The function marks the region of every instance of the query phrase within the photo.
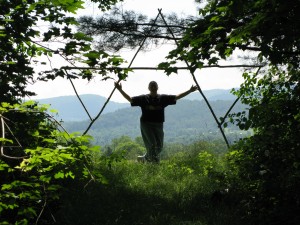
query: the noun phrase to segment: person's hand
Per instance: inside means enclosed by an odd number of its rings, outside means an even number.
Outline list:
[[[199,89],[197,88],[199,87],[192,85],[190,89],[190,92],[193,92]]]
[[[122,88],[122,87],[121,83],[115,82],[115,87],[119,90],[123,89]]]

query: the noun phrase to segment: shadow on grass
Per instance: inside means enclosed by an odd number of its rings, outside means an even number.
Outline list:
[[[140,192],[119,186],[119,187],[94,183],[89,186],[84,192],[77,189],[70,189],[63,195],[64,199],[59,212],[56,216],[57,224],[71,225],[115,225],[119,224],[124,225],[186,225],[224,225],[228,224],[232,225],[241,223],[232,207],[224,202],[213,202],[210,196],[196,196],[188,202],[183,205],[179,205],[177,200],[167,200],[162,197],[147,195]]]

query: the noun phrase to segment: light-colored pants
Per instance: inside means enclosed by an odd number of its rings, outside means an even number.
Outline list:
[[[145,159],[150,162],[159,162],[159,155],[161,152],[163,148],[164,134],[163,127],[163,123],[145,122],[141,121],[140,126],[142,136],[147,152],[145,155]]]

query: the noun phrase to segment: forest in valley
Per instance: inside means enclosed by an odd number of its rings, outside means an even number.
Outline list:
[[[296,225],[300,223],[300,70],[300,1],[264,0],[195,0],[198,16],[164,14],[158,9],[158,17],[151,18],[138,12],[123,10],[119,0],[93,0],[89,1],[73,0],[47,1],[41,0],[1,0],[0,6],[0,224],[7,225],[45,224],[82,225],[143,225],[241,225]],[[169,110],[166,125],[166,142],[159,163],[140,163],[135,158],[146,151],[141,137],[133,131],[138,128],[139,111],[132,108],[124,108],[101,115],[111,98],[107,98],[99,114],[90,119],[89,123],[60,121],[53,116],[58,111],[33,100],[23,100],[37,95],[28,89],[29,85],[38,81],[48,82],[62,78],[69,80],[71,84],[75,79],[89,82],[100,77],[103,82],[113,80],[124,83],[134,70],[127,65],[119,53],[125,49],[146,52],[148,46],[161,46],[172,43],[174,47],[154,69],[163,70],[166,75],[178,73],[178,62],[185,64],[202,97],[202,101],[183,100]],[[194,72],[207,68],[225,68],[229,67],[239,68],[244,79],[241,86],[231,91],[237,101],[230,101],[226,107],[206,98]],[[101,13],[97,17],[76,15],[85,5],[90,2]],[[203,134],[202,127],[208,128],[208,132],[218,131],[219,135],[204,138],[196,133]],[[231,140],[230,131],[244,134]],[[64,61],[63,65],[53,63],[55,56]],[[241,59],[241,65],[231,60],[233,56]],[[127,115],[128,119],[124,123],[119,119]],[[200,109],[208,111],[200,114]]]
[[[167,107],[165,110],[165,116],[166,120],[164,124],[165,137],[165,141],[169,143],[179,143],[188,144],[200,140],[204,140],[205,141],[222,139],[222,136],[218,128],[218,126],[204,101],[192,100],[194,101],[182,99],[178,101],[176,105]],[[89,134],[93,136],[94,140],[94,144],[102,146],[110,143],[114,139],[124,135],[130,136],[132,139],[140,135],[140,127],[139,122],[141,114],[141,109],[138,107],[132,107],[128,106],[128,107],[104,114],[98,119],[90,129]],[[229,125],[225,130],[228,139],[232,143],[245,136],[249,136],[252,131],[241,131],[237,126]],[[84,131],[90,122],[88,119],[84,121],[67,121],[63,123],[65,129],[71,132],[84,132]],[[224,116],[229,107],[231,106],[233,101],[225,101],[220,100],[210,102],[213,109],[218,118]],[[238,102],[232,111],[233,112],[247,111],[247,107]]]

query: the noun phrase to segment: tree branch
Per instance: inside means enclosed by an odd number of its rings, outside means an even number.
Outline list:
[[[236,65],[210,65],[204,66],[201,68],[199,69],[206,68],[253,68],[262,67],[265,65],[250,65],[242,64],[238,64]],[[66,67],[61,67],[61,69],[68,70],[78,69],[79,70],[99,70],[103,68],[91,67],[74,67],[64,66]],[[131,70],[165,70],[164,68],[154,67],[130,67]],[[128,67],[108,67],[107,70],[124,70],[128,69]],[[179,70],[188,70],[191,68],[189,67],[170,67]]]
[[[168,36],[160,35],[153,35],[144,33],[141,31],[135,31],[131,33],[123,32],[125,31],[114,28],[113,29],[101,30],[101,32],[95,31],[86,33],[89,35],[99,35],[103,34],[107,32],[113,32],[118,33],[125,36],[129,37],[144,38],[155,38],[159,39],[176,40],[181,40],[182,38],[180,37],[176,38]],[[136,34],[139,32],[141,34]],[[134,33],[135,32],[137,33]]]

